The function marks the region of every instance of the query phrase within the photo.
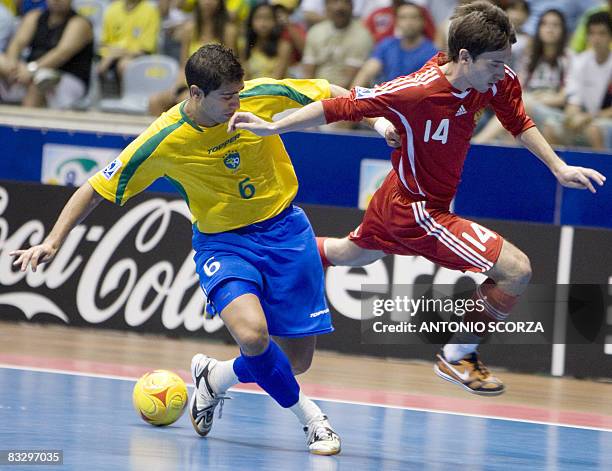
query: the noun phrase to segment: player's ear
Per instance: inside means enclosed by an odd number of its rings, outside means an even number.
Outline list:
[[[473,61],[472,57],[467,49],[460,49],[458,56],[459,58],[459,62],[466,63]]]
[[[203,98],[204,97],[204,93],[203,92],[199,87],[195,85],[191,85],[189,88],[190,96],[191,97],[197,100],[199,100]]]

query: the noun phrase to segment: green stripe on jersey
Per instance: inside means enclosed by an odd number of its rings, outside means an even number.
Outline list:
[[[266,95],[271,96],[284,96],[304,106],[314,101],[312,99],[289,86],[278,84],[264,84],[258,85],[239,94],[240,98],[249,98],[249,97]]]
[[[184,123],[182,119],[177,122],[163,129],[145,141],[137,150],[127,164],[125,170],[121,173],[116,194],[116,204],[120,205],[127,186],[131,178],[139,167],[155,150],[165,138]]]

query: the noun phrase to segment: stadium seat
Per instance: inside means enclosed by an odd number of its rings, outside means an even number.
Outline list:
[[[92,24],[94,35],[94,40],[97,48],[100,41],[102,29],[103,16],[106,9],[110,2],[109,0],[73,0],[72,6],[75,11],[89,20]]]
[[[161,55],[149,55],[135,58],[126,67],[122,81],[122,96],[117,99],[102,99],[99,104],[99,108],[103,111],[136,114],[145,114],[148,107],[148,99],[151,94],[171,88],[177,77],[179,65],[176,59]]]

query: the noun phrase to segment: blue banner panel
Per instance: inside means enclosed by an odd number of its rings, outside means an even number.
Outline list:
[[[589,153],[567,152],[563,156],[568,164],[593,168],[607,177],[607,183],[602,187],[595,185],[597,193],[593,194],[587,190],[564,190],[561,206],[561,224],[600,227],[612,227],[612,155],[606,155]]]
[[[557,188],[556,180],[545,165],[524,148],[512,148],[493,146],[474,145],[470,150],[465,164],[463,176],[455,202],[454,212],[465,216],[529,221],[533,222],[554,223],[555,199]]]

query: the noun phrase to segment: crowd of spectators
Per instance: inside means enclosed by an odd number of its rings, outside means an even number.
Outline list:
[[[347,88],[358,86],[367,87],[416,71],[439,50],[443,50],[450,16],[455,6],[464,0],[172,0],[0,0],[0,102],[31,106],[61,108],[95,107],[90,92],[96,84],[96,99],[120,95],[122,80],[132,61],[139,56],[157,54],[174,57],[180,67],[173,86],[149,96],[149,114],[156,115],[188,97],[182,68],[188,57],[201,46],[208,43],[221,43],[235,50],[244,66],[247,79],[262,77],[321,77]],[[597,149],[612,149],[612,107],[611,0],[491,0],[507,12],[516,30],[518,41],[513,47],[512,66],[521,80],[527,110],[550,141],[559,145],[587,146]],[[508,142],[508,135],[491,112],[485,111],[477,125],[476,143]]]

